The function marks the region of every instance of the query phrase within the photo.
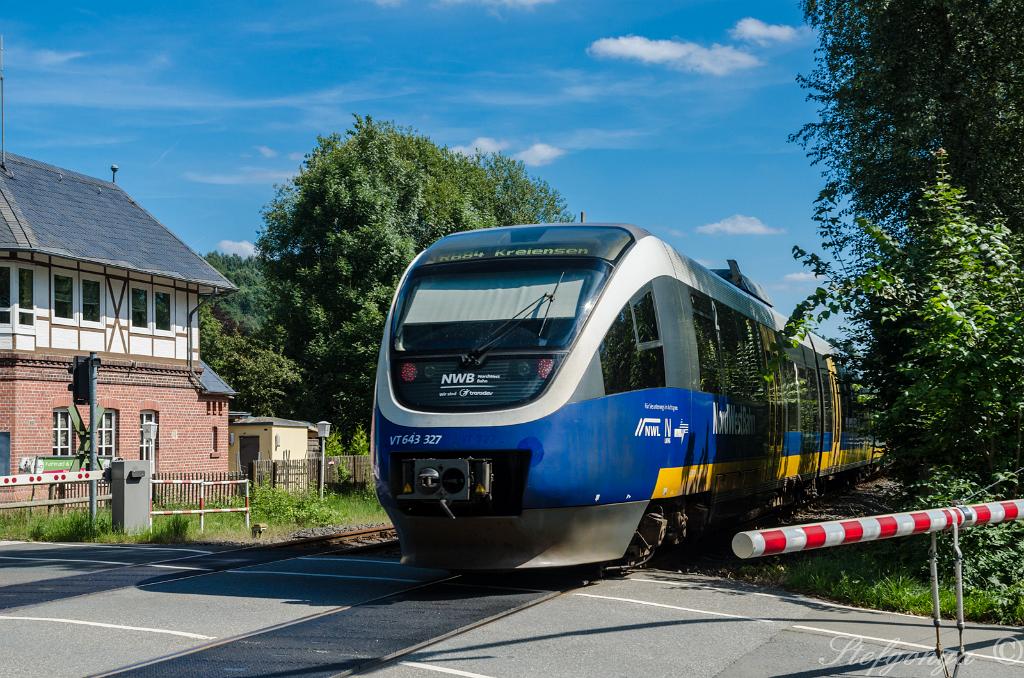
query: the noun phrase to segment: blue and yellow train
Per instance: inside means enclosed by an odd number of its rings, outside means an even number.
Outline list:
[[[517,226],[460,233],[442,239],[416,257],[401,280],[388,320],[378,362],[372,441],[378,495],[398,530],[404,563],[461,570],[547,567],[646,559],[659,546],[716,524],[792,502],[830,476],[866,470],[873,462],[873,447],[825,341],[810,335],[795,349],[779,335],[785,319],[771,308],[764,293],[731,262],[728,270],[712,271],[685,257],[643,229],[627,225],[552,225]]]

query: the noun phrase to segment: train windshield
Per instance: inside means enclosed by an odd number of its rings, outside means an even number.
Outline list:
[[[542,261],[481,265],[466,264],[423,268],[410,281],[403,293],[393,339],[393,349],[398,352],[454,352],[512,350],[560,350],[568,346],[588,314],[610,267],[602,261]]]

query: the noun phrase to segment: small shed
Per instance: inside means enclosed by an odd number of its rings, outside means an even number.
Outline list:
[[[280,461],[306,459],[310,434],[316,436],[316,429],[310,422],[272,417],[239,416],[229,420],[229,471],[243,471],[248,468],[250,462],[257,460],[269,460]]]

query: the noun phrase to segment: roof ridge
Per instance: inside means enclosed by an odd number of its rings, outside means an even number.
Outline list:
[[[36,168],[50,171],[57,174],[62,177],[69,178],[79,181],[107,188],[115,187],[118,188],[117,184],[112,182],[71,170],[23,156],[11,153],[6,153],[7,162],[13,162]],[[11,172],[12,178],[17,179],[16,175]]]

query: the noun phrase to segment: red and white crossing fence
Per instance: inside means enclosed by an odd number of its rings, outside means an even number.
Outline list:
[[[0,476],[0,487],[10,487],[40,485],[85,481],[99,481],[104,479],[102,470],[86,471],[56,471],[34,474],[23,474]]]
[[[959,532],[961,528],[1000,524],[1024,519],[1024,499],[1016,499],[966,506],[955,506],[921,511],[887,514],[853,519],[821,522],[771,529],[740,532],[732,540],[732,551],[740,558],[745,559],[812,550],[921,534],[930,534],[929,563],[933,612],[932,616],[936,634],[936,656],[941,661],[946,676],[956,676],[966,656],[963,639],[964,623],[962,570],[963,556],[959,543]],[[948,530],[952,531],[956,603],[956,622],[960,645],[951,675],[943,658],[937,558],[937,534]]]
[[[232,480],[214,480],[192,479],[187,480],[173,479],[152,479],[150,483],[150,527],[152,527],[152,516],[159,515],[200,515],[200,531],[205,531],[205,515],[212,513],[244,513],[246,529],[250,529],[250,506],[249,483],[248,479]],[[191,485],[199,487],[198,509],[154,510],[153,487],[154,485]],[[226,507],[206,508],[206,487],[223,485],[242,485],[244,489],[244,507]]]
[[[740,532],[733,538],[732,547],[735,554],[743,559],[894,538],[950,530],[955,524],[961,527],[996,524],[1024,519],[1024,499],[965,506],[959,506],[921,511],[880,515],[862,518],[814,523],[774,529]]]

